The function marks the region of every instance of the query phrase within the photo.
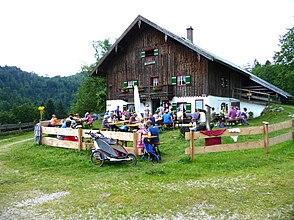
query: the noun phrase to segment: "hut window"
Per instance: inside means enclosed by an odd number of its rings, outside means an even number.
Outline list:
[[[191,113],[191,103],[182,102],[178,102],[177,105],[177,109],[183,110],[182,111],[187,113]]]
[[[228,80],[226,78],[222,77],[221,78],[220,83],[221,81],[221,87],[224,88],[228,87]]]
[[[136,81],[124,81],[124,88],[131,88],[135,86],[138,86],[138,80],[134,80]]]
[[[178,75],[176,77],[172,77],[172,85],[176,85],[181,86],[189,85],[191,82],[191,76],[189,75],[185,75],[182,74]]]
[[[140,52],[141,59],[142,58],[147,57],[151,57],[158,56],[159,52],[158,53],[158,48],[155,49],[153,48],[149,49],[145,49],[147,50]]]
[[[153,77],[152,75],[150,78],[150,85],[153,86],[158,86],[159,84],[159,77],[155,76]]]

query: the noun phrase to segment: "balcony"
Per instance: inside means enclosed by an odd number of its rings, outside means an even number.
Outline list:
[[[141,99],[160,99],[158,98],[172,99],[174,95],[173,88],[173,86],[171,85],[160,85],[158,86],[154,86],[140,87],[138,88],[139,94]],[[127,100],[128,99],[132,99],[134,96],[134,92],[133,88],[123,88],[118,90],[118,95],[117,95],[119,99]]]
[[[257,91],[247,89],[235,88],[234,90],[233,97],[238,99],[253,103],[260,104],[266,104],[270,102],[279,103],[280,103],[280,101],[277,96],[274,95],[269,93]]]

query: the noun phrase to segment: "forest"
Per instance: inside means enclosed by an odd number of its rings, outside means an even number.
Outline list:
[[[40,106],[45,106],[51,103],[60,116],[64,116],[69,111],[74,99],[73,93],[75,94],[82,81],[83,75],[82,73],[66,77],[54,76],[53,78],[40,76],[34,73],[30,73],[23,71],[19,68],[12,66],[0,66],[0,121],[2,124],[7,123],[14,123],[18,121],[25,122],[31,122],[33,118],[38,118],[39,113],[37,107]],[[32,108],[37,111],[31,111]],[[30,112],[30,114],[26,113]],[[47,119],[48,115],[46,115]]]

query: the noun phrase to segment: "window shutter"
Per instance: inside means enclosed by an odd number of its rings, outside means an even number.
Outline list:
[[[140,52],[140,57],[143,58],[145,57],[145,51],[141,51],[143,52]]]
[[[154,56],[158,56],[159,54],[158,48],[154,49]]]
[[[172,111],[176,111],[177,109],[177,103],[172,103],[172,108],[171,109]]]
[[[172,79],[172,85],[177,85],[177,78],[178,77],[174,76],[170,79]]]
[[[191,83],[191,75],[186,75],[186,85],[190,85]]]
[[[126,81],[125,80],[123,85],[125,85],[122,87],[127,88],[128,86],[128,82]]]
[[[135,80],[133,83],[134,86],[138,86],[138,80]]]
[[[186,103],[186,113],[191,113],[191,103]]]

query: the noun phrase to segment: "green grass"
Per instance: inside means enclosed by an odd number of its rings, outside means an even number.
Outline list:
[[[42,219],[164,219],[293,219],[294,183],[294,156],[293,141],[288,141],[272,147],[269,154],[265,154],[263,149],[204,154],[196,155],[193,163],[184,152],[185,148],[189,146],[189,141],[185,140],[178,130],[161,132],[160,137],[164,144],[160,148],[163,154],[161,163],[157,164],[139,160],[137,166],[133,167],[118,163],[106,163],[102,168],[94,167],[89,164],[90,151],[78,151],[37,145],[31,142],[16,144],[3,152],[1,148],[7,143],[1,139],[0,143],[0,219]],[[249,121],[251,126],[253,124],[260,125],[261,121],[268,120],[271,124],[277,121],[276,117],[280,117],[279,122],[290,119],[284,111],[278,116],[267,117],[268,112],[260,118]],[[65,191],[66,195],[54,200],[48,200],[37,203],[39,196]],[[33,137],[31,133],[26,135],[22,138]],[[288,110],[294,112],[294,107],[290,106]],[[261,137],[251,137],[252,141]],[[21,135],[15,139],[22,140]]]

